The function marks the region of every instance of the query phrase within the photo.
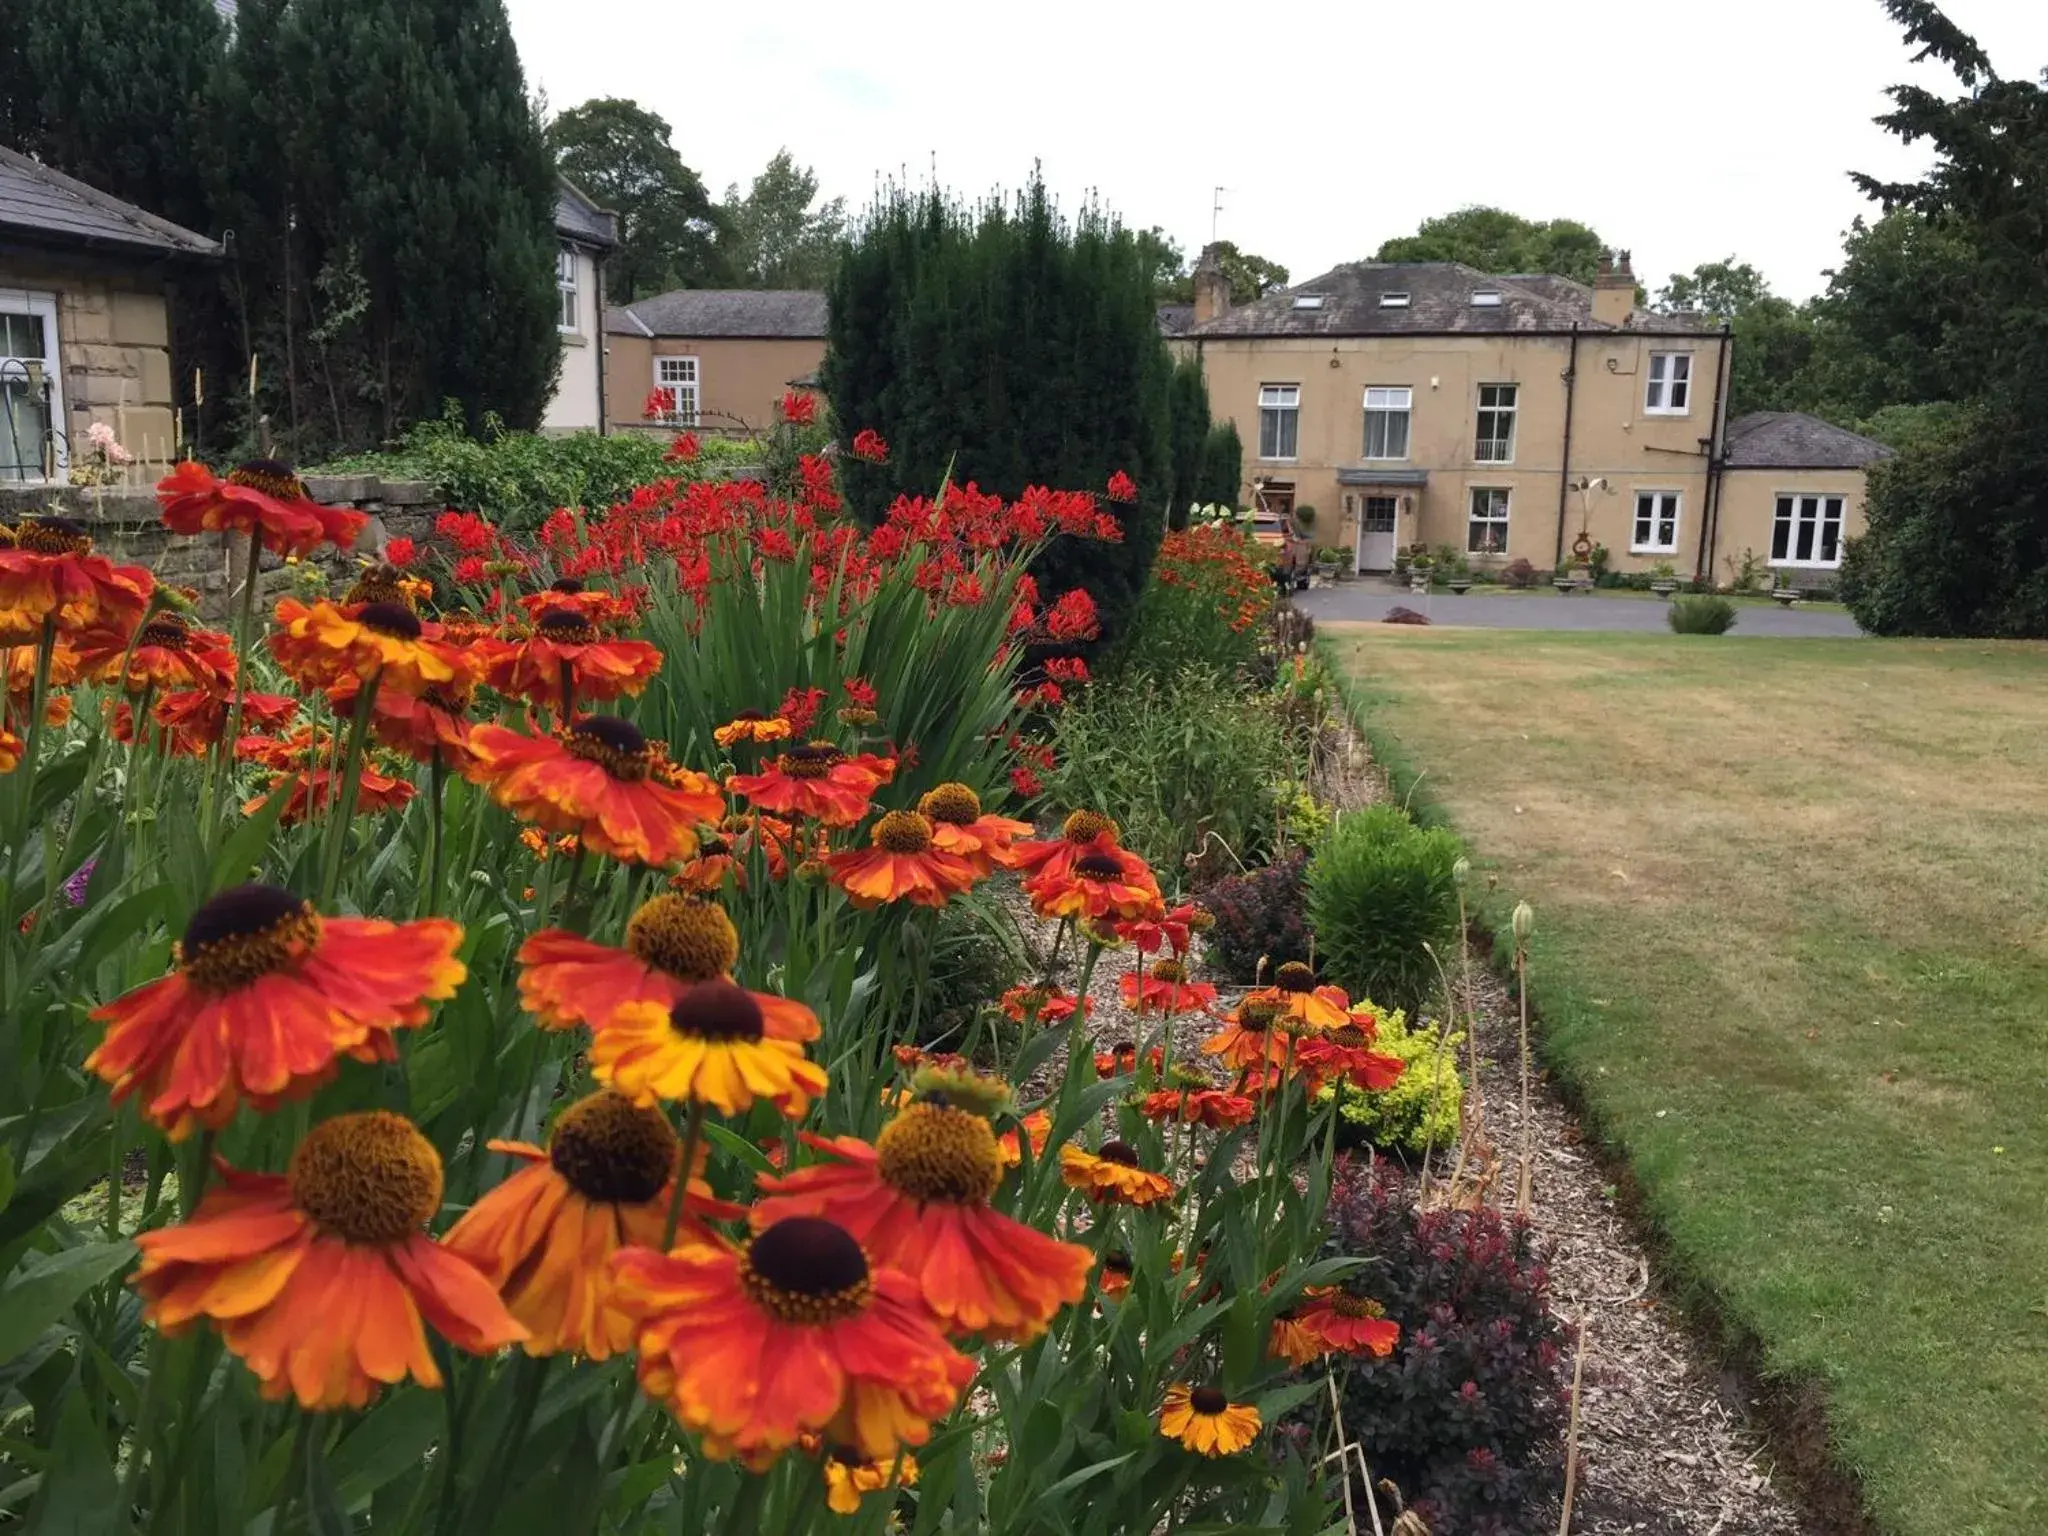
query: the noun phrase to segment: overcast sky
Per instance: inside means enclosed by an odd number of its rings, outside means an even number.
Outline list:
[[[1879,0],[1433,0],[1298,0],[1290,5],[1038,0],[1033,5],[795,0],[715,8],[631,0],[507,0],[529,79],[558,111],[600,94],[633,98],[669,120],[678,150],[717,196],[785,146],[857,210],[882,176],[930,177],[967,193],[1019,183],[1036,159],[1065,204],[1093,190],[1130,225],[1161,225],[1192,253],[1210,237],[1214,187],[1225,187],[1216,234],[1287,265],[1296,281],[1364,256],[1429,215],[1478,202],[1532,216],[1579,218],[1634,254],[1637,274],[1653,290],[1670,273],[1733,253],[1760,266],[1778,291],[1798,299],[1821,288],[1848,222],[1867,207],[1844,173],[1912,174],[1920,160],[1871,123],[1894,81],[1948,82],[1935,66],[1915,67]],[[2048,63],[2048,4],[2040,0],[1946,0],[1946,13],[1983,43],[2003,76],[2037,78]]]

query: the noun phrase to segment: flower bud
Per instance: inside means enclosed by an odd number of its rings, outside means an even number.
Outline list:
[[[1462,887],[1468,880],[1471,868],[1469,859],[1461,857],[1453,865],[1452,872],[1455,883]]]
[[[1525,901],[1517,904],[1512,917],[1512,928],[1517,944],[1525,944],[1533,932],[1534,920],[1534,912],[1530,905]]]

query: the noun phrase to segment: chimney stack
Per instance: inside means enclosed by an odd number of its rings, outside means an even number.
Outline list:
[[[1212,243],[1203,249],[1192,273],[1194,296],[1194,324],[1200,325],[1218,317],[1231,308],[1230,283],[1217,254],[1218,246]]]
[[[1636,282],[1632,269],[1630,251],[1604,252],[1599,260],[1594,286],[1593,317],[1596,322],[1618,327],[1627,325],[1634,311]]]

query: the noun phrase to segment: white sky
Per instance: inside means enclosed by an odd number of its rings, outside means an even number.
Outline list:
[[[1132,226],[1161,225],[1192,253],[1210,236],[1213,187],[1226,187],[1216,233],[1288,266],[1295,282],[1371,252],[1429,215],[1483,202],[1535,217],[1574,216],[1634,253],[1637,276],[1654,290],[1672,272],[1733,253],[1756,264],[1790,298],[1818,291],[1850,219],[1869,208],[1845,176],[1850,169],[1903,178],[1920,162],[1874,125],[1887,85],[1909,78],[1952,89],[1936,66],[1911,67],[1898,30],[1874,0],[1318,0],[1283,5],[1054,0],[1015,4],[792,0],[708,7],[629,0],[507,0],[526,71],[557,111],[599,94],[631,97],[669,119],[680,154],[717,197],[785,145],[857,211],[883,175],[938,178],[963,193],[1016,185],[1039,159],[1049,185],[1069,207],[1092,188]],[[2003,76],[2036,79],[2048,64],[2048,4],[2040,0],[1946,0],[1946,14],[1983,44]]]

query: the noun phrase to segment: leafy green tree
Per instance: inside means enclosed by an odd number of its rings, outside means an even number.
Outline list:
[[[1155,298],[1158,303],[1190,303],[1193,298],[1193,283],[1184,248],[1160,227],[1154,226],[1134,235],[1153,275]]]
[[[1804,410],[1814,406],[1811,372],[1815,327],[1811,306],[1797,306],[1771,292],[1767,280],[1754,266],[1732,257],[1699,265],[1692,273],[1674,274],[1657,296],[1656,307],[1666,312],[1691,311],[1729,324],[1734,338],[1729,403],[1731,416],[1761,410]]]
[[[678,287],[707,286],[727,279],[721,243],[727,236],[726,222],[697,173],[685,164],[672,142],[668,121],[631,100],[598,97],[561,113],[547,125],[547,142],[563,174],[600,205],[621,216],[623,244],[606,262],[606,288],[613,301],[623,303]]]
[[[1171,480],[1166,501],[1169,527],[1178,528],[1186,525],[1188,508],[1202,479],[1203,458],[1211,425],[1209,400],[1202,366],[1196,358],[1182,358],[1174,365],[1169,388],[1171,451]]]
[[[845,464],[848,496],[861,515],[876,520],[901,487],[930,493],[948,476],[1011,497],[1034,485],[1101,490],[1119,469],[1137,481],[1141,499],[1120,513],[1125,537],[1117,544],[1058,539],[1038,572],[1048,593],[1085,584],[1111,635],[1131,610],[1154,557],[1174,483],[1171,361],[1156,328],[1153,264],[1137,238],[1092,204],[1071,220],[1058,213],[1037,176],[1013,201],[968,205],[937,191],[892,191],[868,212],[832,278],[824,383],[842,433],[875,427],[892,447],[887,467]]]
[[[1230,282],[1231,302],[1235,305],[1248,303],[1286,286],[1290,273],[1285,266],[1254,254],[1242,252],[1232,241],[1218,241],[1211,246]]]
[[[1533,221],[1499,208],[1475,206],[1424,220],[1415,235],[1392,238],[1382,244],[1375,259],[1388,262],[1460,262],[1491,274],[1551,273],[1590,283],[1607,243],[1587,225],[1568,219]]]
[[[737,184],[728,187],[720,213],[728,232],[726,265],[739,286],[769,289],[817,289],[825,286],[837,261],[846,228],[844,198],[818,203],[819,184],[814,171],[796,164],[786,148],[777,151],[743,197]]]
[[[1954,220],[1937,221],[1911,208],[1899,207],[1871,223],[1858,218],[1846,238],[1842,263],[1830,275],[1828,290],[1815,302],[1815,393],[1848,420],[1867,416],[1888,406],[1960,399],[1975,390],[1983,361],[1971,344],[1980,297],[1973,286],[1976,256],[1967,227]]]
[[[1657,296],[1656,307],[1666,312],[1696,311],[1716,319],[1732,319],[1772,297],[1767,279],[1752,265],[1731,256],[1721,261],[1701,264],[1688,274],[1674,274]]]

